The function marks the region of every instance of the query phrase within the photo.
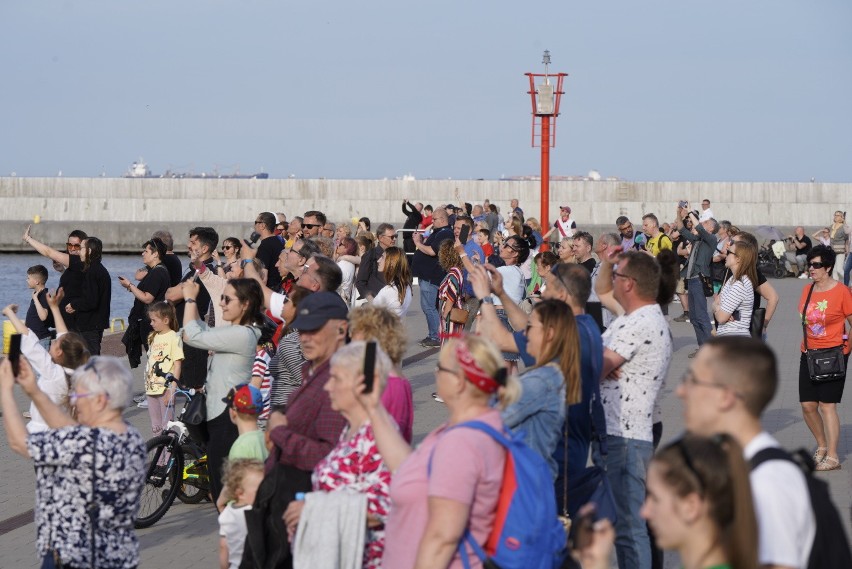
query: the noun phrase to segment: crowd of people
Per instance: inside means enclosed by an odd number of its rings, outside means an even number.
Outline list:
[[[426,206],[404,200],[402,236],[392,223],[332,223],[317,209],[296,216],[260,211],[250,239],[221,238],[213,227],[196,226],[187,233],[188,264],[175,255],[172,234],[160,230],[141,246],[141,266],[133,279],[119,278],[133,302],[124,339],[127,360],[98,355],[110,308],[110,280],[100,239],[75,229],[61,252],[25,231],[23,240],[63,272],[54,293],[47,288],[48,270],[39,264],[26,273],[33,300],[23,322],[12,304],[2,311],[22,337],[19,369],[6,360],[0,365],[0,399],[11,449],[33,460],[39,482],[36,499],[39,557],[48,566],[132,568],[140,563],[133,523],[146,469],[143,435],[121,418],[136,392],[157,436],[174,416],[174,383],[204,392],[206,419],[196,435],[207,447],[212,501],[220,511],[220,567],[488,567],[480,552],[497,557],[513,455],[488,430],[517,435],[553,481],[535,495],[573,522],[570,553],[542,560],[541,567],[608,567],[612,550],[621,569],[661,568],[664,550],[677,551],[685,569],[778,567],[805,568],[822,554],[806,473],[788,459],[759,460],[762,451],[780,446],[759,421],[778,388],[777,358],[764,342],[779,296],[758,268],[758,238],[714,216],[706,199],[698,212],[682,200],[667,223],[646,212],[639,232],[625,215],[597,237],[579,228],[566,204],[550,228],[525,215],[516,198],[503,214],[495,203]],[[803,418],[814,437],[813,464],[817,472],[841,469],[839,413],[849,349],[846,328],[852,317],[846,253],[852,233],[840,211],[822,243],[814,246],[801,227],[788,240],[788,268],[809,278],[798,305],[804,327],[798,385]],[[414,401],[403,363],[415,286],[427,327],[420,345],[437,353],[434,400],[446,406],[447,419],[413,447]],[[663,448],[660,399],[673,354],[670,320],[692,323],[697,346],[678,389],[688,432]],[[26,425],[12,398],[16,383],[32,401]],[[134,385],[130,368],[144,364],[144,385]],[[682,316],[667,317],[673,298],[683,306]]]

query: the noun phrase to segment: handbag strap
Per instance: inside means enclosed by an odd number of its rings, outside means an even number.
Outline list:
[[[801,315],[802,319],[803,339],[805,351],[806,353],[808,350],[807,339],[806,318],[806,314],[811,297],[815,287],[815,283],[813,283],[810,288],[804,304]]]
[[[95,485],[96,479],[96,470],[97,444],[99,436],[99,428],[93,429],[94,439],[92,446],[91,486],[91,501],[88,508],[88,512],[90,520],[90,565],[91,569],[96,569],[96,548],[95,544],[96,534],[95,528],[99,512],[97,501]]]

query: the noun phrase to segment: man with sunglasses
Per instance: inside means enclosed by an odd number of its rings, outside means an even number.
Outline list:
[[[610,279],[613,297],[625,312],[613,321],[602,337],[604,346],[601,396],[606,418],[608,455],[605,460],[618,514],[616,548],[619,565],[622,569],[647,568],[651,566],[651,545],[646,526],[639,513],[645,498],[645,478],[648,464],[653,454],[653,426],[657,396],[663,386],[672,355],[672,336],[667,322],[657,301],[662,269],[655,258],[643,252],[630,251],[622,253],[614,252],[601,258],[598,293],[606,292],[600,281]]]
[[[255,257],[268,269],[274,265],[284,247],[282,240],[275,233],[275,228],[277,221],[275,214],[268,212],[262,212],[257,215],[254,225],[254,230],[259,234],[261,239],[257,249]],[[272,289],[276,289],[280,284],[282,278],[276,270],[267,270],[266,286]]]
[[[386,284],[383,274],[378,269],[378,260],[388,248],[396,245],[397,234],[393,224],[383,223],[378,226],[376,232],[378,245],[365,253],[358,268],[354,286],[358,293],[358,300],[357,305],[367,301],[371,302],[378,293]]]
[[[307,238],[317,237],[327,221],[326,215],[320,211],[315,211],[310,211],[304,213],[304,220],[302,223],[302,229],[303,235]]]
[[[710,338],[700,349],[676,391],[683,404],[685,426],[689,432],[704,436],[725,433],[733,437],[743,448],[745,460],[752,460],[760,451],[780,447],[778,441],[761,427],[761,416],[775,395],[778,383],[777,360],[771,349],[762,341],[749,338],[723,337]],[[797,465],[786,460],[767,460],[751,470],[750,477],[752,494],[758,525],[758,560],[763,568],[807,568],[816,530],[809,493],[804,475]]]
[[[28,226],[23,236],[23,240],[31,246],[40,254],[52,260],[54,269],[62,273],[59,281],[58,288],[63,288],[64,294],[60,306],[66,326],[71,331],[78,331],[75,313],[66,311],[66,307],[74,301],[82,297],[85,279],[82,269],[82,263],[71,263],[71,257],[79,259],[81,247],[84,240],[88,238],[87,234],[82,230],[76,229],[69,233],[66,244],[66,251],[63,253],[33,238],[30,234],[31,226]]]

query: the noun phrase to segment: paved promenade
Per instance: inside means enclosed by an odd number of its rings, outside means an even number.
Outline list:
[[[801,326],[795,309],[804,281],[794,279],[770,280],[780,294],[781,302],[769,330],[769,342],[779,357],[782,373],[780,390],[765,417],[765,427],[787,447],[813,446],[811,435],[802,420],[798,399],[797,377]],[[176,501],[165,517],[151,528],[139,532],[142,549],[141,568],[172,566],[210,568],[218,566],[218,544],[216,514],[212,504],[186,505]],[[34,491],[33,469],[28,461],[11,452],[4,436],[0,441],[0,569],[34,568],[39,566],[34,553],[35,527],[31,520]],[[425,321],[416,298],[407,319],[410,343],[404,370],[413,384],[415,408],[414,436],[419,440],[446,418],[445,407],[431,400],[437,349],[424,350],[416,342],[425,335]],[[662,402],[664,421],[663,442],[677,436],[683,429],[682,411],[674,390],[690,361],[687,356],[695,347],[692,325],[672,322],[675,351]],[[849,402],[852,393],[848,393],[839,409],[842,424],[839,451],[844,470],[818,474],[830,483],[833,497],[841,512],[849,534],[852,497],[852,460],[852,407]],[[132,408],[125,416],[144,433],[150,430],[147,410]],[[674,555],[667,555],[666,568],[678,566]],[[671,317],[680,315],[680,306],[676,303],[670,306]],[[26,408],[21,398],[20,409]]]

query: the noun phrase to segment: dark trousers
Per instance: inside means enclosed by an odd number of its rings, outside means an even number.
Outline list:
[[[647,527],[651,541],[651,569],[663,569],[664,563],[664,552],[656,544],[656,540],[649,524]],[[663,426],[662,422],[655,422],[653,425],[653,446],[655,453],[661,440],[663,430]]]
[[[79,332],[86,343],[91,356],[98,356],[101,352],[101,346],[103,335],[103,330],[91,330],[87,331],[83,331]]]
[[[222,491],[222,468],[232,446],[239,434],[236,426],[231,422],[229,414],[227,410],[212,420],[206,421],[209,435],[209,441],[207,444],[208,468],[214,504]]]

